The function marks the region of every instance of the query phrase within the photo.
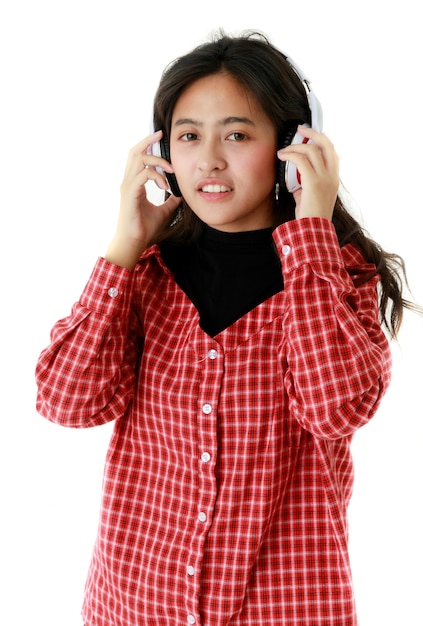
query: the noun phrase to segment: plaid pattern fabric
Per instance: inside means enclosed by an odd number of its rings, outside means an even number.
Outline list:
[[[149,249],[133,272],[99,259],[81,298],[68,318],[58,322],[52,330],[51,343],[41,354],[37,367],[38,411],[49,419],[69,427],[90,427],[116,419],[107,457],[100,525],[87,582],[83,611],[84,623],[90,626],[260,625],[309,626],[354,626],[357,622],[347,547],[347,508],[354,478],[349,446],[353,433],[373,416],[389,381],[391,360],[389,345],[378,321],[377,276],[355,289],[351,278],[372,270],[352,245],[340,250],[332,224],[325,219],[311,218],[286,223],[275,230],[274,240],[281,257],[285,288],[213,338],[200,330],[197,311],[162,262],[157,246]]]

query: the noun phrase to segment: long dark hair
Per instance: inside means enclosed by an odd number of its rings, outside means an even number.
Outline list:
[[[310,123],[310,111],[305,91],[300,79],[281,51],[274,47],[264,34],[251,31],[235,37],[229,36],[220,30],[212,39],[172,62],[164,71],[154,100],[154,126],[164,131],[165,136],[170,137],[173,110],[178,99],[188,86],[203,77],[223,72],[236,78],[261,106],[268,118],[274,122],[277,134],[278,146],[282,147],[287,134],[300,123]],[[404,287],[408,287],[404,262],[400,256],[385,251],[373,241],[347,209],[339,194],[334,209],[333,220],[340,246],[350,243],[359,248],[367,262],[375,266],[375,273],[380,275],[379,307],[381,320],[392,337],[396,338],[402,322],[404,308],[422,312],[419,306],[403,298]],[[183,200],[177,214],[161,233],[159,240],[169,239],[182,242],[195,239],[201,231],[202,223]],[[295,200],[280,184],[280,192],[275,198],[275,224],[280,224],[295,218]],[[353,278],[356,285],[370,279],[370,275]]]

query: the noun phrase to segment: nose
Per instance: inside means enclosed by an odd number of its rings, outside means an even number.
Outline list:
[[[226,162],[223,155],[221,146],[219,141],[210,139],[202,142],[198,156],[198,168],[203,172],[212,172],[216,170],[223,170],[226,166]]]

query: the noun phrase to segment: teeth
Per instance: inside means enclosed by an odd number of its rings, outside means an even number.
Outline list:
[[[215,193],[226,192],[230,191],[230,188],[224,186],[208,184],[203,187],[202,186],[202,191],[208,193]]]

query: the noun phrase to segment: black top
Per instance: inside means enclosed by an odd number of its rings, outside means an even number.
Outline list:
[[[283,280],[280,261],[272,237],[272,228],[253,231],[230,233],[220,231],[204,225],[204,229],[198,241],[184,246],[170,242],[162,242],[161,247],[162,257],[167,266],[174,274],[176,281],[199,311],[201,328],[211,336],[215,336],[262,302],[283,289]]]

